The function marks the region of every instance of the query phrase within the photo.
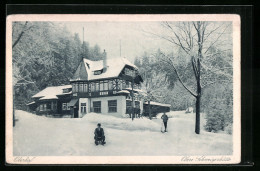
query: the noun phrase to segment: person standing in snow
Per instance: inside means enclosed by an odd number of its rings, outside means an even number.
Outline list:
[[[95,144],[98,145],[98,141],[101,141],[102,145],[106,144],[105,143],[105,137],[103,128],[101,128],[101,124],[99,123],[96,125],[99,127],[96,128],[94,133],[95,135],[94,140],[95,138]]]
[[[165,112],[164,113],[161,117],[161,119],[162,119],[164,124],[165,130],[164,132],[167,132],[166,128],[167,130],[167,125],[168,117]]]

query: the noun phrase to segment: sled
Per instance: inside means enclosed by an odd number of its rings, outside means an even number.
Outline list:
[[[106,144],[105,140],[102,144],[102,138],[100,137],[96,138],[99,140],[97,140],[97,144],[95,143],[97,145],[101,145],[99,144],[104,145]]]

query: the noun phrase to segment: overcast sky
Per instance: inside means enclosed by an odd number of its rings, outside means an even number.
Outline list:
[[[73,33],[78,33],[82,41],[83,37],[83,26],[84,28],[84,40],[90,43],[91,48],[96,44],[100,45],[101,50],[105,49],[107,53],[108,58],[113,58],[120,57],[120,39],[121,41],[121,57],[125,57],[133,63],[135,56],[141,56],[145,51],[150,52],[155,52],[159,47],[163,50],[168,50],[171,44],[152,35],[145,32],[146,31],[155,31],[159,33],[163,30],[162,29],[159,22],[67,22],[66,25],[69,30]]]
[[[168,53],[172,52],[178,49],[174,45],[150,33],[154,33],[158,35],[172,34],[172,32],[167,32],[167,29],[163,28],[160,22],[110,22],[98,21],[96,22],[66,22],[65,24],[69,30],[73,33],[78,33],[81,40],[83,39],[83,26],[84,28],[84,40],[88,42],[92,48],[96,44],[100,45],[101,50],[105,49],[107,53],[107,58],[115,58],[120,57],[120,39],[121,41],[121,57],[125,57],[133,62],[136,56],[140,57],[145,52],[149,52],[149,54],[156,52],[160,48],[163,52]],[[223,35],[219,41],[220,45],[214,44],[220,48],[224,49],[228,48],[228,49],[232,48],[232,26],[231,22],[227,22],[229,23],[228,32]],[[209,32],[214,28],[216,28],[215,24],[222,24],[225,22],[212,22],[210,26],[208,26],[206,31]],[[210,38],[210,42],[217,39],[217,37],[221,34],[217,29],[215,36]]]

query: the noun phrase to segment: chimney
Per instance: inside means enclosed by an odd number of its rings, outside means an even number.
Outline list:
[[[106,72],[107,68],[107,55],[105,50],[104,48],[103,57],[103,72]]]

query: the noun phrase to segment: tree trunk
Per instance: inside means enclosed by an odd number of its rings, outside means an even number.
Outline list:
[[[150,121],[152,119],[151,114],[151,110],[150,99],[148,102],[149,117]]]
[[[195,132],[196,134],[200,134],[200,103],[201,97],[199,96],[197,97],[196,98],[196,119],[195,128]]]
[[[15,127],[15,116],[14,103],[13,104],[13,127]]]
[[[198,67],[197,76],[197,89],[196,104],[196,116],[195,131],[196,134],[200,134],[200,109],[201,93],[200,77],[200,58],[198,58],[197,61],[197,69]],[[201,57],[201,49],[199,49],[199,57]]]
[[[15,93],[14,95],[15,91],[14,86],[13,87],[13,127],[15,127],[15,109],[14,104],[15,106],[14,98],[15,100]]]

